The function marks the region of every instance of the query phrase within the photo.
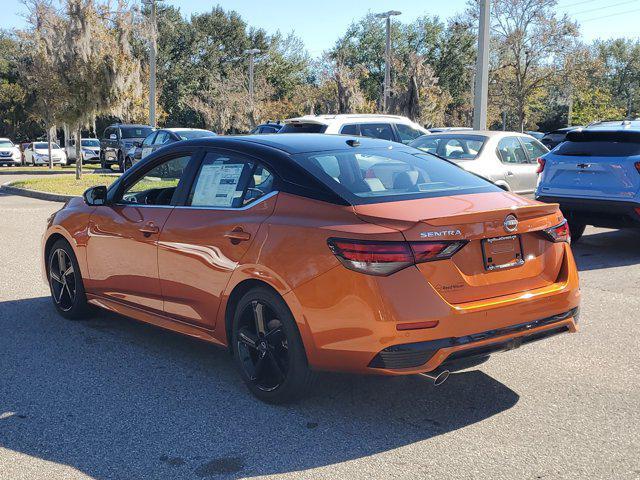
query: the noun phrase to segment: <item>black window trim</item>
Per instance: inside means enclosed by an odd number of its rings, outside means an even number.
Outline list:
[[[109,187],[107,195],[108,205],[140,207],[169,208],[173,208],[176,206],[183,205],[186,199],[185,190],[186,186],[192,182],[195,175],[193,170],[195,165],[199,165],[202,156],[203,148],[185,148],[171,151],[171,152],[160,156],[148,162],[138,163]],[[176,158],[185,156],[190,154],[190,159],[176,188],[169,205],[151,205],[120,203],[125,190],[143,177],[150,171],[158,165]]]

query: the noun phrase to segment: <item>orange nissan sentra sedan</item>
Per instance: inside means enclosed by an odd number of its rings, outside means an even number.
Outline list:
[[[83,318],[90,304],[229,348],[247,387],[262,400],[281,403],[305,392],[317,370],[396,375],[423,374],[440,383],[452,372],[480,364],[491,354],[565,332],[575,332],[580,295],[567,225],[556,204],[541,204],[507,192],[445,160],[403,145],[379,140],[334,135],[286,134],[266,136],[220,137],[181,142],[159,150],[129,170],[109,187],[93,187],[50,217],[43,242],[44,266],[56,309],[66,318]]]

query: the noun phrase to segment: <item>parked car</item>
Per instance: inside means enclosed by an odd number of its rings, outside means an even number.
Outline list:
[[[32,142],[25,151],[25,163],[32,166],[43,165],[49,165],[49,157],[48,142]],[[53,164],[66,165],[67,163],[67,157],[65,152],[57,143],[53,142],[51,144],[51,155]]]
[[[586,127],[580,126],[573,126],[555,130],[547,133],[539,141],[544,144],[549,150],[551,150],[564,141],[568,133],[574,130],[580,129]]]
[[[96,138],[81,138],[81,154],[83,163],[100,163],[100,140]],[[67,158],[69,163],[75,163],[76,159],[76,146],[74,138],[69,138],[68,143],[65,149],[66,150]]]
[[[66,318],[83,318],[89,303],[228,348],[249,391],[268,403],[286,401],[303,394],[318,369],[389,375],[422,374],[441,384],[450,372],[480,364],[491,354],[576,329],[580,295],[576,268],[568,242],[566,223],[557,206],[515,196],[447,161],[400,144],[365,138],[359,140],[337,135],[281,134],[204,138],[172,144],[149,155],[109,186],[94,186],[50,217],[43,241],[44,264],[55,309]]]
[[[434,127],[436,128],[432,128],[428,129],[430,133],[439,133],[455,131],[469,131],[473,129],[469,127]]]
[[[514,132],[494,131],[466,131],[464,132],[449,132],[420,137],[410,145],[454,162],[463,168],[484,177],[504,189],[519,194],[529,194],[535,191],[537,180],[537,158],[548,152],[547,148],[531,136]]]
[[[22,156],[19,147],[12,142],[9,138],[0,138],[0,166],[4,165],[13,166],[22,164]]]
[[[250,134],[263,134],[278,133],[283,126],[283,124],[274,122],[268,122],[263,124],[258,125],[250,131]]]
[[[525,131],[524,133],[531,136],[537,140],[540,141],[546,135],[544,132],[534,131]]]
[[[573,241],[577,241],[583,234],[587,224],[607,228],[640,228],[640,121],[627,121],[625,122],[608,122],[569,132],[565,141],[539,160],[540,181],[535,195],[539,201],[559,203],[562,211],[568,220]]]
[[[344,114],[342,115],[310,115],[285,120],[284,125],[278,133],[317,133],[354,135],[387,140],[407,144],[422,135],[429,134],[427,130],[405,117],[389,115],[358,115]]]
[[[106,128],[100,143],[101,167],[104,169],[110,169],[112,165],[116,165],[119,171],[124,171],[125,167],[124,162],[126,153],[134,146],[136,142],[141,142],[155,129],[147,125],[123,124],[113,124]]]

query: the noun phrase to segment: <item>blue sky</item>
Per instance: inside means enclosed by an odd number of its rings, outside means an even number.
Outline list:
[[[331,47],[352,21],[363,16],[369,11],[377,12],[392,9],[403,11],[401,18],[405,23],[425,14],[435,15],[446,18],[464,10],[467,0],[370,0],[364,1],[346,0],[221,0],[212,2],[199,0],[165,0],[165,3],[176,5],[186,15],[209,10],[217,3],[226,9],[235,9],[251,25],[263,28],[269,32],[279,31],[286,33],[293,31],[303,40],[310,54],[314,56]],[[625,37],[640,38],[640,0],[559,0],[557,10],[561,13],[567,13],[581,24],[582,37],[588,41],[598,38]],[[19,0],[3,0],[5,14],[1,24],[2,29],[24,26],[24,7]]]

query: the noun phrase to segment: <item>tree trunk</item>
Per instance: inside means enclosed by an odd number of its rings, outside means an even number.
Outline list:
[[[48,159],[49,169],[53,169],[52,149],[51,132],[53,127],[49,126],[47,130],[47,134],[48,152]]]
[[[76,154],[76,180],[80,179],[82,175],[82,171],[83,161],[81,153],[81,128],[79,125],[76,130],[75,148]]]

